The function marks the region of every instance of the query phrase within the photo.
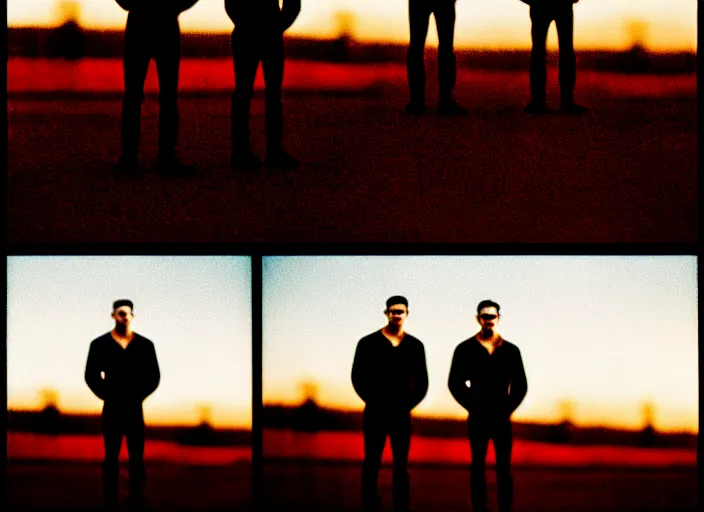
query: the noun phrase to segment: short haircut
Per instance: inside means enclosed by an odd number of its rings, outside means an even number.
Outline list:
[[[489,299],[480,302],[477,307],[477,314],[480,314],[481,310],[485,308],[492,307],[496,308],[498,314],[500,310],[500,308],[499,304]]]
[[[386,306],[387,310],[390,306],[397,304],[402,304],[406,306],[407,309],[408,307],[408,301],[405,297],[398,295],[397,296],[393,296],[386,300]]]
[[[114,311],[123,306],[129,306],[132,311],[133,309],[133,303],[131,300],[127,299],[118,299],[120,300],[116,300],[113,304],[113,311]]]

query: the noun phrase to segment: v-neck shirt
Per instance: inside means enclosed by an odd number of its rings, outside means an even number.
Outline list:
[[[398,346],[394,347],[391,341],[383,334],[381,329],[362,338],[358,343],[355,354],[352,372],[352,382],[356,391],[368,407],[385,407],[395,410],[410,411],[422,400],[427,392],[428,382],[425,352],[422,342],[407,332]]]
[[[153,343],[144,336],[134,333],[131,340],[124,349],[117,340],[113,338],[111,331],[91,341],[85,376],[86,382],[95,395],[106,401],[127,402],[141,402],[157,388],[160,378],[160,372]]]

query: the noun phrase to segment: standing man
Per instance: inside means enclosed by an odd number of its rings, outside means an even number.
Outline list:
[[[365,512],[378,511],[381,502],[378,493],[378,474],[387,434],[390,439],[393,457],[393,504],[395,512],[407,512],[410,499],[409,479],[407,467],[411,433],[411,410],[419,404],[426,394],[428,386],[428,380],[424,347],[421,341],[404,331],[403,325],[408,315],[408,300],[401,296],[393,296],[386,301],[385,314],[388,320],[387,326],[362,338],[357,344],[352,371],[352,381],[355,391],[365,403],[363,422],[364,444],[364,460],[362,474],[362,501]]]
[[[499,512],[510,512],[513,499],[513,482],[511,474],[512,428],[509,418],[525,397],[527,390],[527,383],[520,351],[516,346],[501,337],[495,330],[500,318],[500,305],[490,300],[483,300],[477,307],[477,320],[481,327],[480,332],[457,346],[453,356],[449,378],[449,389],[456,401],[469,412],[468,427],[471,452],[471,499],[474,512],[487,512],[487,495],[485,475],[485,461],[489,439],[493,439],[495,452]]]
[[[424,51],[430,15],[434,13],[439,43],[438,49],[439,115],[450,116],[468,116],[468,110],[458,104],[452,97],[452,93],[456,80],[456,60],[453,49],[455,18],[455,0],[409,0],[410,41],[407,53],[407,70],[411,101],[406,107],[406,113],[410,115],[421,116],[427,112],[427,107],[425,103],[425,76]]]
[[[159,133],[156,171],[161,174],[173,176],[191,176],[195,174],[195,167],[181,163],[175,153],[179,121],[177,105],[177,93],[180,58],[180,31],[178,15],[195,4],[198,0],[116,0],[119,5],[128,12],[125,34],[124,67],[124,80],[125,90],[122,109],[121,126],[122,153],[113,170],[122,173],[139,171],[138,154],[141,125],[141,107],[144,97],[144,85],[150,60],[155,59],[159,83]]]
[[[232,97],[231,112],[231,155],[230,168],[238,170],[257,170],[263,163],[249,147],[250,132],[249,128],[251,99],[254,94],[254,84],[258,65],[262,63],[265,86],[266,165],[290,170],[298,166],[298,160],[283,149],[283,107],[281,99],[284,69],[284,47],[283,34],[293,23],[301,10],[301,0],[284,0],[281,9],[278,0],[225,0],[225,10],[235,26],[232,35],[232,50],[235,74],[235,89]]]
[[[123,434],[126,438],[129,458],[130,496],[138,507],[144,504],[144,485],[146,478],[143,456],[144,452],[144,424],[142,403],[159,385],[160,373],[153,343],[148,339],[132,331],[133,303],[128,299],[114,301],[112,316],[115,322],[114,329],[91,342],[85,373],[85,381],[93,393],[104,402],[102,417],[102,425],[105,449],[105,458],[103,464],[103,493],[106,507],[116,509],[118,501],[119,475],[118,460]]]
[[[573,95],[576,79],[576,59],[573,44],[573,31],[574,27],[573,10],[573,4],[580,0],[520,0],[530,6],[532,48],[530,60],[530,78],[531,100],[524,110],[527,114],[538,115],[550,112],[546,103],[546,84],[547,80],[546,59],[546,40],[549,27],[554,19],[557,28],[559,49],[559,79],[561,100],[559,110],[562,114],[575,115],[580,115],[588,112],[588,108],[574,103]]]

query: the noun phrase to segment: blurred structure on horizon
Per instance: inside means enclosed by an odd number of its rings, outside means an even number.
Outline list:
[[[59,1],[57,7],[61,23],[58,27],[51,29],[47,40],[48,56],[51,58],[63,58],[67,60],[76,60],[85,56],[85,44],[84,31],[80,24],[80,5],[74,1]]]
[[[56,29],[42,28],[8,28],[8,57],[41,58],[121,58],[123,50],[123,30],[84,30],[76,23],[68,21]],[[341,12],[338,19],[339,25],[338,34],[335,39],[319,39],[299,37],[286,37],[286,52],[289,59],[325,62],[366,63],[390,63],[405,64],[407,45],[399,43],[362,43],[354,39],[354,17]],[[578,68],[613,72],[665,74],[682,73],[694,73],[696,69],[696,52],[655,53],[648,51],[642,35],[634,38],[633,47],[624,51],[596,50],[577,50]],[[489,50],[456,48],[458,67],[492,70],[528,70],[530,50]],[[217,59],[231,58],[231,33],[183,33],[182,38],[182,58]],[[548,65],[555,66],[558,61],[558,51],[548,51]],[[430,61],[437,60],[437,48],[426,48],[426,58]],[[634,30],[637,35],[646,29]]]
[[[640,430],[632,430],[594,426],[576,426],[573,421],[575,402],[566,400],[559,404],[562,415],[562,419],[556,423],[533,423],[522,421],[514,421],[514,436],[521,439],[559,444],[592,445],[596,444],[650,447],[671,447],[694,448],[697,443],[697,435],[692,433],[678,433],[658,432],[652,425],[652,404],[645,403],[644,410],[648,419],[645,428]],[[312,433],[321,431],[342,432],[340,431],[362,432],[362,411],[338,410],[320,406],[312,397],[308,396],[298,406],[265,405],[263,411],[263,428],[291,430]],[[414,434],[421,436],[445,438],[466,438],[466,419],[457,419],[414,417]]]

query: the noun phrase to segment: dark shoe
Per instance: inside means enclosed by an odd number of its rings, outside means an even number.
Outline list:
[[[427,106],[423,103],[412,101],[406,105],[405,110],[406,114],[414,116],[420,117],[426,114],[427,110]]]
[[[117,163],[113,165],[112,170],[116,173],[122,175],[131,175],[140,173],[141,171],[137,158],[129,158],[121,155]]]
[[[157,158],[157,161],[155,169],[157,173],[165,176],[178,177],[191,177],[195,175],[196,171],[194,166],[182,163],[176,156],[165,158]]]
[[[568,115],[578,116],[584,114],[590,110],[588,107],[577,104],[573,102],[560,103],[559,111],[561,114]]]
[[[300,164],[299,160],[282,149],[276,149],[278,150],[267,151],[266,157],[264,162],[266,166],[280,168],[286,170],[296,169]]]
[[[469,111],[465,108],[460,105],[454,100],[446,100],[439,102],[438,108],[438,115],[443,116],[462,117],[466,117],[469,115]]]
[[[524,113],[531,115],[541,115],[548,114],[552,112],[545,103],[539,102],[535,102],[531,101],[524,109]]]
[[[230,160],[230,168],[234,170],[245,171],[254,171],[259,169],[263,163],[259,157],[250,150],[234,152],[233,153]]]

